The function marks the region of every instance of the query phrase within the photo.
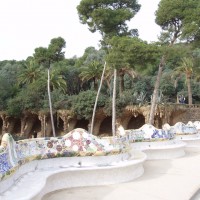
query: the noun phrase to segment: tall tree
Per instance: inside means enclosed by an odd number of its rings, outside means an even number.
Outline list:
[[[100,91],[102,86],[105,70],[106,72],[106,63],[105,61],[104,66],[101,78],[99,88],[98,89],[96,98],[94,107],[93,112],[91,124],[91,128],[90,132],[92,133],[93,131],[94,123],[95,115],[97,104],[98,99],[100,94]]]
[[[168,44],[168,47],[170,47],[178,40],[185,39],[184,35],[183,33],[187,30],[188,26],[188,21],[189,17],[194,16],[194,13],[196,13],[196,7],[198,3],[198,0],[194,0],[189,1],[185,0],[176,0],[178,1],[170,0],[161,0],[159,4],[158,9],[156,12],[156,23],[162,27],[163,33],[162,33],[160,38],[161,40],[164,44]],[[150,113],[149,118],[149,123],[152,124],[154,123],[154,119],[156,104],[157,104],[159,85],[160,87],[160,82],[164,65],[165,65],[167,57],[167,53],[165,52],[162,57],[158,68],[158,73],[154,88],[153,97],[152,97]],[[190,36],[194,33],[190,32]]]
[[[93,80],[94,88],[97,92],[98,88],[98,80],[100,79],[103,69],[103,68],[102,64],[97,61],[93,61],[91,62],[87,65],[80,68],[81,73],[80,74],[81,79],[82,81],[86,81]]]
[[[48,56],[51,63],[53,63],[63,60],[65,58],[64,54],[66,53],[62,50],[66,47],[66,43],[65,40],[61,37],[57,37],[59,38],[55,38],[51,39],[50,43],[48,47]]]
[[[128,74],[131,78],[135,78],[137,75],[137,71],[135,70],[136,66],[145,67],[146,67],[148,63],[155,63],[159,54],[159,50],[158,46],[152,44],[148,44],[140,39],[136,37],[125,37],[127,36],[120,37],[116,36],[116,37],[111,38],[110,43],[112,47],[108,50],[109,54],[108,54],[107,58],[110,64],[111,65],[116,67],[118,71],[117,73],[119,77],[119,91],[120,97],[124,90],[124,78],[125,74]]]
[[[17,81],[17,77],[19,70],[20,72],[21,65],[15,61],[1,61],[0,74],[0,110],[6,110],[7,104],[9,99],[15,98],[14,97],[18,91]]]
[[[82,0],[77,8],[80,20],[83,24],[87,24],[89,27],[90,31],[94,32],[98,30],[102,35],[106,44],[106,40],[111,38],[114,36],[132,35],[133,31],[128,29],[126,22],[133,18],[135,14],[139,11],[140,7],[136,0],[123,0],[119,1],[115,0],[109,1],[111,0],[97,0],[99,1],[91,0]],[[114,137],[116,133],[115,111],[113,111],[112,129],[113,135]],[[114,68],[114,76],[118,75],[116,74],[116,68]],[[116,81],[114,81],[114,87],[112,88],[116,88]],[[113,97],[115,98],[115,95],[116,91],[113,91]],[[115,100],[114,98],[113,100],[113,104],[115,104]],[[114,77],[114,80],[116,80],[116,77]],[[115,105],[113,105],[114,109]]]
[[[30,60],[25,66],[22,70],[20,70],[18,77],[18,83],[19,85],[30,84],[34,82],[40,78],[42,74],[41,68],[36,64],[34,60]]]
[[[139,11],[140,7],[140,6],[137,2],[137,0],[119,0],[121,1],[113,0],[97,0],[99,1],[91,0],[82,0],[78,6],[79,7],[77,7],[80,20],[83,24],[87,24],[88,25],[91,32],[100,31],[103,37],[108,37],[117,36],[130,35],[135,31],[133,30],[128,30],[127,21],[128,21],[133,18],[135,14]]]
[[[65,59],[56,63],[54,63],[54,68],[56,72],[55,76],[59,75],[60,77],[61,78],[66,82],[64,86],[62,83],[64,89],[65,86],[65,88],[63,91],[70,95],[78,94],[80,92],[81,88],[81,82],[79,76],[80,71],[78,67],[75,66],[76,62],[80,59],[78,59],[76,57],[69,59]],[[56,80],[62,80],[57,78],[56,78]]]
[[[175,73],[178,75],[185,75],[186,79],[187,86],[188,92],[188,104],[191,105],[192,105],[192,95],[191,80],[193,72],[194,64],[193,65],[193,60],[190,58],[183,57],[178,67],[176,68],[175,69]]]
[[[54,138],[56,136],[54,123],[53,116],[52,104],[51,99],[50,80],[50,69],[53,63],[57,62],[64,59],[64,55],[63,48],[65,48],[66,43],[64,39],[60,37],[56,38],[54,38],[51,40],[49,45],[48,48],[46,48],[40,47],[35,49],[34,57],[37,62],[47,68],[47,76],[48,74],[47,87],[49,100],[49,104],[51,120],[53,134]]]

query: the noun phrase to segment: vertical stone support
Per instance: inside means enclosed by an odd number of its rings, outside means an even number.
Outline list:
[[[7,122],[6,115],[2,114],[0,115],[3,123],[2,128],[2,135],[7,132],[8,127]]]
[[[38,119],[40,120],[41,124],[41,130],[38,134],[38,137],[45,137],[46,135],[46,118],[47,118],[46,114],[40,113],[38,115]]]
[[[102,119],[95,120],[93,131],[93,133],[92,134],[96,136],[98,136],[100,127],[102,122],[104,119],[105,118],[100,118]]]
[[[149,116],[150,112],[149,111],[145,111],[142,113],[145,118],[145,124],[148,124],[149,122]]]
[[[65,134],[69,132],[75,128],[77,121],[78,120],[74,117],[74,113],[69,110],[58,110],[57,112],[57,116],[59,116],[63,121],[63,130],[65,133]]]
[[[20,120],[21,120],[21,127],[20,136],[24,136],[25,127],[26,125],[27,115],[23,115]]]
[[[52,127],[51,118],[49,117],[47,118],[45,118],[45,123],[46,121],[45,126],[45,136],[48,137],[52,137]]]
[[[66,116],[60,118],[63,120],[63,131],[67,133],[68,132],[69,122],[68,117]]]
[[[11,133],[13,130],[15,123],[16,120],[14,118],[12,119],[8,116],[7,116],[4,114],[2,114],[1,117],[3,121],[2,132],[2,134],[7,133],[5,132]]]

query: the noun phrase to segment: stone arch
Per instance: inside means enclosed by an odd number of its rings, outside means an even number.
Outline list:
[[[14,121],[14,124],[12,132],[14,134],[19,134],[20,136],[21,132],[21,122],[20,118],[16,118]]]
[[[107,115],[104,111],[104,109],[97,109],[96,114],[95,112],[95,117],[93,130],[92,134],[96,136],[100,133],[99,132],[101,124],[103,121],[107,116]],[[92,123],[90,120],[90,125],[91,127],[91,123]]]
[[[113,117],[109,116],[105,118],[104,119],[101,124],[99,130],[98,136],[101,136],[99,135],[104,136],[112,136],[112,118]]]
[[[55,126],[56,136],[59,136],[64,135],[64,122],[61,117],[57,117],[57,118],[54,123],[55,123]]]
[[[145,117],[141,114],[136,115],[138,116],[131,116],[133,117],[129,120],[128,124],[127,129],[137,129],[141,127],[145,124]]]
[[[88,131],[89,120],[83,119],[79,119],[81,120],[77,120],[75,127],[76,128],[82,128]]]
[[[38,137],[37,134],[38,133],[41,131],[41,122],[38,117],[36,117],[33,125],[31,131],[31,133],[34,133],[32,134],[36,133],[36,137]],[[34,136],[35,138],[35,135]]]
[[[179,111],[177,110],[178,111],[173,111],[171,114],[169,124],[172,126],[178,122],[183,122],[184,124],[186,120],[184,119],[188,117],[185,116],[187,116],[187,112],[184,112],[180,110]]]

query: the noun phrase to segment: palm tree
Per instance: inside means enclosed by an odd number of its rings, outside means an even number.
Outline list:
[[[117,70],[118,69],[114,68],[114,73],[113,86],[113,90],[112,105],[112,130],[113,136],[115,139],[116,135],[116,90],[117,74]]]
[[[53,112],[51,99],[51,95],[50,82],[50,66],[47,70],[48,77],[47,82],[47,87],[49,102],[49,106],[50,112],[51,122],[52,128],[53,136],[56,137],[55,129],[53,117]]]
[[[93,80],[94,88],[97,92],[98,88],[97,80],[99,80],[101,76],[103,68],[103,66],[100,62],[96,61],[94,61],[92,62],[86,66],[81,67],[80,70],[81,70],[80,77],[82,81],[86,81]]]
[[[39,79],[41,76],[41,70],[35,62],[36,61],[32,60],[26,65],[25,64],[25,68],[21,71],[20,70],[20,74],[18,76],[18,84],[21,85],[31,84],[32,83]]]
[[[187,58],[186,57],[182,58],[179,66],[174,70],[175,72],[175,74],[180,75],[185,75],[186,79],[186,81],[188,92],[188,104],[191,105],[192,103],[192,97],[191,80],[194,66],[193,61],[191,58]]]
[[[65,93],[67,89],[67,84],[62,75],[60,74],[59,73],[56,69],[54,69],[51,71],[50,78],[50,86],[51,90],[60,89]]]
[[[49,101],[50,114],[52,127],[53,136],[56,137],[54,122],[53,117],[53,112],[51,98],[51,90],[57,89],[61,89],[64,93],[66,90],[66,82],[61,75],[58,74],[54,68],[50,74],[50,68],[52,67],[49,67],[47,72],[48,77],[47,82],[48,95]]]
[[[133,78],[134,79],[137,75],[136,70],[135,72],[132,68],[128,67],[123,67],[119,69],[118,69],[117,73],[119,77],[120,84],[119,85],[119,93],[120,97],[123,92],[124,90],[124,78],[125,74],[127,74]]]

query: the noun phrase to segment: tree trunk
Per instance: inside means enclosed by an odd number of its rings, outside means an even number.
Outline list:
[[[52,128],[53,136],[56,137],[54,124],[53,113],[51,99],[50,84],[50,68],[48,68],[48,90],[49,104],[50,111],[51,121]]]
[[[118,70],[114,69],[114,74],[113,87],[113,91],[112,106],[112,132],[114,139],[116,135],[116,83],[117,75],[117,71]]]
[[[158,73],[155,85],[153,94],[151,102],[151,106],[149,118],[149,124],[152,124],[153,126],[154,122],[154,118],[155,110],[157,102],[158,96],[158,92],[160,84],[160,82],[162,74],[163,67],[165,63],[165,56],[163,55],[160,62],[159,67]]]
[[[124,90],[124,74],[122,74],[118,77],[120,78],[119,88],[119,92],[120,98]]]
[[[158,92],[160,84],[160,82],[162,74],[163,67],[166,61],[166,56],[168,55],[164,54],[161,59],[159,66],[159,68],[157,77],[154,89],[153,96],[151,102],[151,108],[149,118],[149,124],[153,124],[154,122],[155,109],[157,104]],[[180,31],[179,27],[175,32],[172,39],[170,45],[169,43],[169,47],[172,47],[176,40],[180,35],[179,36]]]
[[[93,77],[94,90],[97,91],[98,91],[98,82],[95,77],[94,79]]]
[[[91,133],[93,133],[94,123],[95,116],[97,104],[99,96],[103,81],[103,79],[106,67],[106,62],[105,62],[102,74],[100,83],[97,94],[94,107],[93,112],[92,118],[91,127],[89,130],[89,133],[93,134]]]
[[[191,76],[187,76],[187,81],[188,95],[188,104],[191,105],[192,105],[192,95],[191,82]]]
[[[109,92],[110,97],[111,96],[111,92],[112,88],[111,85],[111,81],[110,80],[106,80],[106,84],[108,88]]]

